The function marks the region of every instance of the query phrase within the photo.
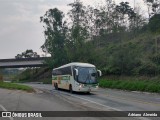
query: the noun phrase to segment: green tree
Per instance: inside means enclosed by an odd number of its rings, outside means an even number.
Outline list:
[[[49,9],[44,16],[40,17],[40,22],[44,23],[44,28],[45,42],[41,47],[44,52],[50,53],[52,58],[50,62],[51,64],[52,65],[56,67],[57,66],[62,65],[68,62],[66,54],[65,47],[66,34],[67,30],[66,21],[64,21],[64,16],[63,12],[62,12],[56,8],[52,9]]]
[[[156,14],[152,16],[149,21],[148,26],[150,31],[154,33],[160,33],[160,14]]]
[[[119,6],[118,4],[116,7],[116,10],[119,14],[119,20],[121,24],[122,28],[122,30],[126,31],[124,30],[127,28],[126,24],[128,20],[134,19],[136,16],[135,12],[134,11],[132,7],[131,9],[131,5],[130,7],[128,2],[121,2]]]
[[[84,50],[87,50],[83,48],[87,47],[85,45],[86,40],[89,38],[88,30],[88,26],[86,20],[88,20],[84,17],[86,17],[86,7],[83,6],[82,2],[81,2],[78,0],[73,3],[72,3],[68,5],[72,7],[72,8],[68,13],[69,16],[71,20],[70,24],[71,26],[69,30],[68,39],[66,46],[67,54],[69,57],[70,61],[84,61],[81,58],[82,54],[82,50],[84,52],[88,52]]]
[[[31,49],[27,49],[26,51],[21,53],[22,54],[18,54],[14,57],[17,59],[22,58],[37,58],[41,56],[36,53],[38,52],[35,52]]]

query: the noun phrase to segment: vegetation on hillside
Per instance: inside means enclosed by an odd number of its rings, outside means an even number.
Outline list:
[[[122,80],[123,81],[115,80],[117,81],[111,80],[101,80],[99,84],[100,87],[107,88],[121,89],[123,90],[138,91],[154,92],[155,92],[159,93],[160,91],[160,86],[159,84],[148,81],[132,81],[126,80],[128,81]]]
[[[48,10],[44,16],[40,17],[41,21],[44,25],[45,43],[41,46],[44,52],[47,52],[51,54],[52,59],[47,62],[51,68],[59,66],[69,62],[77,61],[82,62],[87,62],[92,63],[96,65],[103,71],[103,75],[113,74],[114,75],[140,75],[155,76],[159,75],[160,69],[160,55],[159,51],[160,35],[160,14],[158,14],[159,4],[155,7],[153,2],[147,1],[146,2],[153,5],[152,8],[152,13],[153,14],[149,13],[150,18],[149,19],[141,15],[137,8],[133,9],[128,2],[121,2],[118,6],[112,1],[106,1],[106,4],[94,8],[90,6],[84,6],[80,0],[78,0],[68,5],[72,8],[67,14],[70,20],[65,20],[64,13],[56,8]]]
[[[41,82],[45,84],[50,84],[52,83],[51,76],[52,76],[51,73],[52,70],[49,68],[27,68],[27,69],[22,71],[21,74],[17,75],[12,82],[18,83],[33,82]]]
[[[160,6],[159,1],[155,0],[144,0],[146,5],[148,8],[148,17],[141,14],[139,5],[133,9],[128,2],[122,2],[117,5],[112,1],[106,0],[106,4],[100,5],[96,7],[88,6],[84,6],[80,0],[76,0],[76,1],[68,5],[72,8],[68,11],[67,18],[63,12],[56,8],[50,9],[42,16],[40,18],[41,23],[43,23],[45,39],[44,43],[41,47],[44,52],[51,54],[51,59],[46,60],[46,62],[49,66],[48,72],[43,70],[39,69],[35,72],[36,69],[32,69],[24,71],[19,79],[21,82],[27,80],[34,80],[46,82],[51,84],[51,69],[70,62],[86,62],[94,64],[100,69],[102,70],[103,76],[108,76],[100,79],[100,86],[105,87],[129,90],[134,90],[154,92],[160,92],[159,80],[160,72],[160,14],[157,12],[160,11]],[[129,76],[128,78],[122,79],[118,79],[122,76]],[[110,76],[119,76],[115,78],[117,79],[110,78]]]

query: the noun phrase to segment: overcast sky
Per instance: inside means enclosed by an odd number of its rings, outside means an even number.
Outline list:
[[[43,24],[40,21],[40,16],[43,16],[48,9],[56,7],[65,12],[69,10],[70,8],[66,5],[73,2],[75,0],[0,0],[0,59],[13,58],[19,53],[23,52],[27,49],[32,49],[36,52],[40,54],[42,54],[40,47],[44,42],[43,27],[42,28]],[[100,1],[104,2],[106,0],[80,0],[86,5],[92,5],[96,6]],[[143,7],[142,1],[144,0],[137,0],[139,5],[139,2]],[[124,0],[125,1],[129,1],[133,6],[133,0]],[[123,0],[114,0],[117,4],[118,3]]]

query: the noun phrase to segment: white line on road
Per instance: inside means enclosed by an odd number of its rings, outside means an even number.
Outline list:
[[[108,106],[102,104],[88,99],[81,97],[80,97],[73,95],[69,95],[80,99],[81,99],[94,103],[100,105],[104,107],[106,107],[110,109],[112,109],[116,111],[122,111],[122,110]],[[137,117],[141,120],[151,120],[145,117]]]
[[[76,96],[74,95],[70,95],[77,98],[82,99],[86,101],[90,101],[89,102],[97,104],[101,106],[106,107],[110,109],[112,109],[116,111],[122,111],[122,110],[108,106],[102,104],[88,99],[81,97]]]
[[[122,110],[115,108],[105,105],[102,104],[88,99],[81,97],[79,97],[75,95],[73,95],[69,93],[70,94],[59,91],[55,90],[54,92],[58,92],[64,95],[66,95],[78,98],[79,99],[81,99],[92,103],[108,108],[106,109],[111,109],[117,111],[122,111]],[[53,90],[52,91],[53,93]]]
[[[124,111],[122,110],[108,106],[94,101],[81,97],[83,96],[80,97],[75,95],[69,94],[65,92],[58,91],[53,89],[51,90],[46,89],[48,93],[49,92],[50,93],[55,92],[60,93],[64,95],[68,95],[79,99],[82,99],[89,102],[102,106],[107,108],[110,109],[117,111]],[[135,117],[138,119],[143,120],[151,120],[145,117],[137,117],[139,118]],[[41,88],[37,87],[37,88],[42,90],[43,89],[44,91],[44,88]]]
[[[0,104],[0,108],[1,107],[3,111],[7,111],[7,109],[3,106]],[[11,117],[9,117],[10,120],[15,120]]]
[[[66,93],[64,93],[60,91],[58,92],[65,95],[67,95],[78,98],[79,99],[81,99],[89,102],[94,103],[101,106],[106,107],[109,109],[111,109],[117,111],[122,111],[122,110],[115,108],[105,105],[102,104],[88,99],[74,95]],[[145,117],[138,117],[135,119],[146,120],[152,120]]]

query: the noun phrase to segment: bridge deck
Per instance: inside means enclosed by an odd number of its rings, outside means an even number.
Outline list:
[[[28,67],[39,67],[46,66],[45,61],[45,60],[51,58],[49,57],[41,57],[39,58],[27,58],[13,59],[0,59],[0,68],[13,68]]]

